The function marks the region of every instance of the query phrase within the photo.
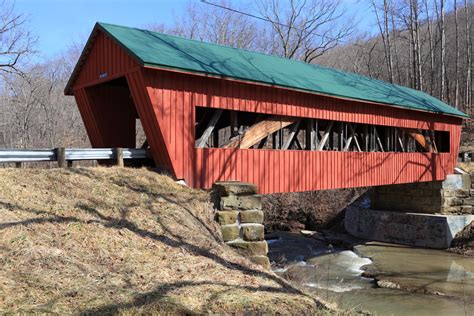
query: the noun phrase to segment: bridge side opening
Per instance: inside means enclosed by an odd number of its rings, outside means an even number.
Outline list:
[[[450,136],[448,131],[412,129],[388,126],[316,119],[284,116],[201,107],[196,107],[195,144],[196,148],[222,148],[296,150],[375,152],[421,152],[448,153],[450,149]]]

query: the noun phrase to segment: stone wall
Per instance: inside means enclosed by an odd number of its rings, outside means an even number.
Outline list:
[[[474,196],[474,177],[467,174],[453,174],[447,176],[447,179],[443,181],[425,182],[374,187],[371,192],[371,209],[417,213],[440,214],[473,214]]]
[[[221,230],[223,238],[227,245],[231,246],[254,262],[261,265],[266,269],[270,269],[270,263],[267,256],[268,250],[268,245],[264,238],[264,214],[262,210],[262,200],[261,196],[257,195],[257,188],[254,184],[230,181],[218,182],[213,185],[213,193],[216,206],[218,210],[217,215],[217,219],[221,226]]]

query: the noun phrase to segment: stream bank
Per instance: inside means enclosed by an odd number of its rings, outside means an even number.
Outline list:
[[[294,284],[304,288],[331,302],[337,303],[339,307],[346,310],[363,311],[380,315],[474,315],[474,258],[441,250],[423,249],[377,242],[362,242],[344,234],[325,231],[304,236],[299,233],[277,232],[269,235],[269,255],[276,273]]]

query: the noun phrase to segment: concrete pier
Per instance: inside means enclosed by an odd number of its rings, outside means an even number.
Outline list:
[[[351,234],[360,238],[371,240],[395,243],[414,246],[442,249],[449,248],[454,237],[474,220],[473,206],[474,202],[474,176],[467,174],[451,174],[443,181],[427,182],[381,186],[373,188],[371,195],[371,209],[352,207],[347,208],[345,218],[345,228]]]
[[[363,239],[401,244],[406,245],[439,249],[444,249],[449,248],[454,237],[458,233],[462,230],[474,220],[474,215],[453,215],[398,212],[368,209],[353,207],[347,207],[345,217],[345,229],[352,235]]]

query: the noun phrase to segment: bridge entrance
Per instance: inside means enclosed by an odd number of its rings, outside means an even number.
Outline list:
[[[137,142],[137,127],[141,126],[138,114],[125,76],[101,84],[86,88],[85,90],[90,106],[91,113],[84,113],[81,115],[93,115],[95,122],[95,126],[85,126],[89,129],[94,128],[98,129],[100,137],[93,142],[93,147],[115,147],[134,148],[143,144]],[[93,134],[88,131],[89,135]]]

